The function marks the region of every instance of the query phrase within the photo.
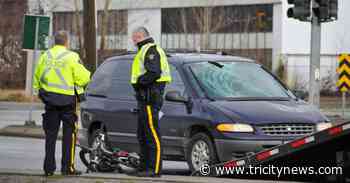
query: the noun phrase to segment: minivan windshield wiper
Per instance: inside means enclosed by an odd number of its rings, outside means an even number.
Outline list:
[[[208,63],[213,65],[219,68],[223,68],[225,66],[217,62],[212,61],[208,61]]]
[[[103,98],[107,98],[107,96],[99,94],[94,94],[88,93],[87,95],[92,97]]]

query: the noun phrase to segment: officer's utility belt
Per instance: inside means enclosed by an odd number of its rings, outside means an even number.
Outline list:
[[[154,100],[159,97],[162,97],[164,90],[165,86],[165,82],[157,82],[159,83],[155,83],[151,86],[147,88],[139,88],[136,94],[136,98],[138,101],[142,101],[151,102]]]

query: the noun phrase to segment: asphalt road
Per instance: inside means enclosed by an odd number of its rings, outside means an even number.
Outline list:
[[[25,121],[29,119],[29,111],[31,104],[27,103],[23,103],[5,102],[0,102],[0,128],[7,127],[5,126],[12,125],[22,125],[26,122]],[[35,120],[36,124],[41,125],[41,115],[43,112],[43,105],[38,103],[36,103],[32,105],[33,112],[32,115],[32,119]]]
[[[40,170],[42,169],[44,154],[44,140],[40,139],[25,138],[5,137],[0,137],[0,169],[10,169],[27,170],[25,169],[34,170]],[[163,167],[166,174],[187,175],[189,174],[189,170],[187,164],[183,162],[165,161]],[[56,157],[57,171],[61,170],[60,169],[61,147],[61,141],[57,141],[56,148]],[[78,154],[80,148],[77,148],[76,161],[77,169],[85,171],[86,169],[80,160]]]
[[[24,125],[25,121],[29,119],[29,111],[21,110],[0,110],[0,129],[10,125]],[[37,125],[41,125],[41,114],[44,112],[41,110],[34,110],[32,114],[32,119],[34,119]]]
[[[41,172],[42,168],[44,153],[44,140],[40,139],[10,137],[9,137],[0,136],[0,170],[14,170],[22,176],[21,172]],[[296,183],[289,181],[257,180],[239,179],[234,179],[207,177],[194,177],[188,176],[190,172],[186,163],[182,162],[168,161],[164,161],[163,166],[163,173],[166,179],[175,179],[169,182],[175,182],[179,179],[185,180],[189,180],[189,182],[207,182],[220,183],[224,182],[241,183],[268,183],[287,182]],[[85,176],[106,177],[114,178],[118,181],[121,176],[124,180],[126,175],[114,173],[90,173]],[[61,142],[57,140],[56,151],[56,161],[57,167],[56,171],[60,171]],[[86,171],[85,168],[77,155],[76,164],[78,170]],[[15,176],[11,179],[5,175],[5,179],[10,182],[22,180]],[[76,179],[67,182],[90,182]],[[0,171],[0,183],[4,177]],[[37,179],[33,182],[43,182],[37,178]],[[26,179],[23,179],[23,182],[31,182]],[[31,177],[30,181],[34,181],[33,177]],[[66,179],[62,180],[60,182],[66,182]],[[145,181],[137,181],[141,183]],[[152,182],[151,180],[147,182]]]

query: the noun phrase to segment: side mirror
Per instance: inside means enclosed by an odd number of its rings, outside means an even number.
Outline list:
[[[168,91],[165,96],[165,99],[168,101],[176,102],[187,103],[187,101],[182,95],[181,97],[181,93],[178,91]]]
[[[303,100],[307,98],[308,94],[307,92],[300,90],[293,90],[293,91],[297,98],[302,99]]]
[[[168,91],[165,96],[165,98],[167,101],[178,102],[184,103],[186,106],[187,111],[190,115],[192,113],[193,103],[191,99],[188,99],[188,100],[184,97],[180,95],[182,94],[178,91]]]

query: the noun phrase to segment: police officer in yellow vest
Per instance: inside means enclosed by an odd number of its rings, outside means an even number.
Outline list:
[[[171,82],[171,77],[166,55],[163,49],[154,43],[153,39],[149,37],[149,33],[145,27],[139,27],[133,31],[132,38],[133,43],[138,47],[138,51],[133,61],[131,75],[131,83],[135,89],[139,112],[138,113],[138,125],[137,134],[140,147],[140,154],[141,160],[139,169],[137,173],[138,176],[147,177],[158,177],[161,175],[162,161],[161,153],[162,151],[159,118],[159,111],[162,109],[164,89],[167,83]]]
[[[44,166],[43,168],[46,176],[52,176],[56,170],[55,153],[56,142],[61,120],[63,124],[63,129],[62,150],[61,171],[62,175],[78,175],[82,173],[75,169],[74,161],[75,147],[77,136],[78,127],[77,123],[76,106],[77,96],[82,96],[85,87],[90,80],[90,72],[82,65],[78,54],[67,49],[68,45],[68,34],[64,31],[59,31],[55,36],[55,46],[42,54],[37,64],[34,75],[33,87],[45,105],[45,112],[43,115],[43,123],[42,125],[45,132],[45,153]]]

